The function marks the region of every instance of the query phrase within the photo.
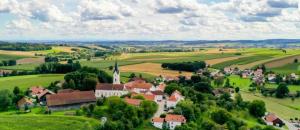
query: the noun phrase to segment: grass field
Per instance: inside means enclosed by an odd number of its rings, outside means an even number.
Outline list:
[[[242,95],[243,99],[247,101],[257,100],[261,100],[265,102],[266,106],[268,111],[274,113],[280,117],[286,119],[284,120],[288,120],[291,118],[300,117],[300,99],[298,98],[297,98],[293,101],[289,98],[282,99],[278,99],[273,97],[265,97],[260,94],[253,94],[248,92],[244,92],[243,90]]]
[[[24,64],[12,66],[0,66],[0,69],[13,70],[27,70],[31,71],[35,69],[35,68],[41,64],[38,63],[33,63],[29,64]]]
[[[235,75],[231,75],[229,78],[232,85],[235,83],[234,87],[239,87],[244,100],[248,101],[257,100],[261,100],[265,102],[266,104],[267,110],[274,113],[279,116],[287,120],[289,120],[292,116],[292,118],[296,117],[300,117],[300,98],[297,98],[293,101],[289,98],[280,99],[272,97],[266,97],[262,96],[259,92],[254,93],[254,94],[249,92],[248,90],[249,86],[251,83],[250,79],[246,79],[240,78],[240,76]],[[289,84],[289,88],[291,92],[296,92],[294,91],[300,90],[300,86],[290,85]],[[271,87],[273,88],[278,86],[275,84],[267,84],[266,87]]]
[[[64,75],[60,74],[48,74],[44,75],[30,75],[22,76],[4,77],[0,78],[0,90],[2,89],[6,89],[11,90],[16,86],[20,87],[21,90],[25,90],[30,87],[40,85],[46,87],[52,82],[55,81],[62,80],[64,79]]]
[[[82,117],[70,116],[53,116],[41,115],[31,116],[21,115],[18,115],[14,116],[1,116],[0,119],[0,129],[3,130],[93,130],[99,123],[99,121],[95,120],[95,119]]]
[[[0,61],[7,60],[16,60],[24,58],[28,58],[28,56],[14,55],[0,54]]]
[[[183,72],[180,74],[179,75],[179,71],[167,70],[162,68],[161,65],[162,64],[152,63],[144,63],[140,64],[137,64],[124,66],[120,67],[121,72],[141,72],[146,73],[157,76],[163,75],[161,76],[168,76],[175,77],[181,75],[190,76],[193,74],[190,72]]]

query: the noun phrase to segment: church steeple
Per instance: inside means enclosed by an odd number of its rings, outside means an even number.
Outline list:
[[[116,60],[115,63],[115,64],[113,72],[113,84],[120,84],[120,72],[118,68],[118,64]]]

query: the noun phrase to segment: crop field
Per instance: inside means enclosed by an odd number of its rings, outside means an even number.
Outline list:
[[[80,62],[82,66],[86,66],[93,67],[101,69],[105,69],[111,66],[114,66],[115,65],[115,61],[113,60],[95,60],[91,61],[81,60]],[[130,61],[118,60],[118,65],[120,66],[129,65],[141,63],[143,62],[137,61]]]
[[[293,73],[300,74],[300,63],[291,63],[284,65],[284,66],[272,68],[269,68],[267,69],[276,73],[283,74],[289,74]]]
[[[297,59],[300,60],[300,55],[292,55],[294,56],[290,56],[282,58],[275,60],[265,63],[265,66],[268,68],[275,68],[284,66],[290,64],[292,64],[296,58]]]
[[[180,75],[179,71],[167,70],[161,68],[161,64],[153,63],[143,63],[141,64],[137,64],[124,66],[120,67],[121,72],[141,72],[146,73],[157,76],[163,75],[161,76],[170,76],[172,77],[181,75],[190,76],[193,74],[190,72],[182,72]]]
[[[35,86],[41,85],[42,86],[47,87],[51,82],[64,80],[64,75],[60,74],[48,74],[44,75],[30,75],[22,76],[4,77],[0,78],[0,90],[3,89],[14,90],[12,89],[16,86],[20,87],[21,90],[25,90],[30,87]]]
[[[25,58],[17,60],[17,64],[24,64],[39,63],[44,63],[45,61],[44,57],[40,57],[38,58]]]
[[[3,130],[93,130],[98,124],[100,122],[92,118],[79,117],[73,116],[58,116],[38,115],[33,116],[21,115],[18,115],[14,116],[1,116],[0,119],[0,129]]]
[[[227,61],[217,64],[216,64],[211,67],[215,68],[219,68],[218,69],[234,65],[242,65],[247,64],[258,61],[272,58],[272,55],[252,55],[254,56],[250,56],[239,58],[235,60],[231,60]]]

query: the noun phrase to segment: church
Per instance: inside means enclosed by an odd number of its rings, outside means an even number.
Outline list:
[[[128,94],[128,90],[126,88],[124,84],[121,84],[120,79],[120,73],[117,62],[115,62],[115,64],[113,72],[113,84],[105,83],[98,83],[96,87],[95,94],[96,98],[110,97],[113,96],[121,96],[127,94]]]

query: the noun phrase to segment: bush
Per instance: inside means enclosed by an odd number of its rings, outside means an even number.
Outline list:
[[[221,110],[223,109],[216,111],[212,113],[211,112],[211,116],[212,120],[221,125],[225,124],[231,117],[231,115],[225,110]]]

